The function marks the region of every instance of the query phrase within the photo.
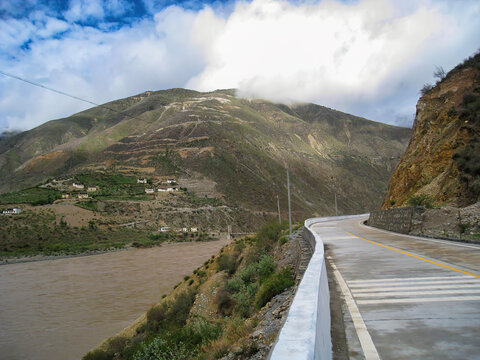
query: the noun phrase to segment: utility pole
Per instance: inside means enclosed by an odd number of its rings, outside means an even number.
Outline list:
[[[337,202],[336,189],[335,192],[335,215],[338,216]]]
[[[291,211],[291,201],[290,190],[290,186],[289,173],[288,164],[286,164],[287,174],[287,183],[288,199],[288,203],[289,221],[289,233],[291,239],[292,237],[292,230]]]
[[[335,216],[338,216],[337,199],[336,191],[337,189],[334,177],[332,176],[331,175],[331,180],[333,184],[334,189],[334,193],[335,209]]]
[[[277,204],[278,212],[279,224],[281,224],[282,223],[280,209],[280,203],[278,193],[277,196]]]

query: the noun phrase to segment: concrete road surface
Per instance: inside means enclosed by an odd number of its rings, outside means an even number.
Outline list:
[[[334,277],[345,301],[343,308],[349,355],[351,359],[480,359],[480,246],[468,244],[400,235],[364,226],[357,220],[330,221],[313,225],[313,229],[322,237],[327,249],[326,255],[333,268]]]

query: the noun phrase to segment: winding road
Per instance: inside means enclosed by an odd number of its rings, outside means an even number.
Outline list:
[[[402,235],[368,227],[361,223],[366,219],[334,220],[315,224],[311,227],[322,239],[326,248],[326,257],[331,266],[338,290],[344,300],[343,309],[349,359],[480,359],[480,246],[476,245]]]

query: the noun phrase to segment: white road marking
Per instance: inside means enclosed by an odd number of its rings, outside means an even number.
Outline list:
[[[394,291],[407,290],[413,290],[436,289],[448,289],[471,288],[480,288],[480,283],[476,284],[458,285],[434,285],[412,286],[400,286],[394,287],[374,288],[370,288],[350,289],[354,294],[358,293],[371,292]]]
[[[349,311],[361,345],[366,360],[381,360],[375,346],[367,329],[365,323],[345,281],[335,265],[332,260],[329,260],[335,277],[342,291],[347,306]]]
[[[366,283],[387,282],[405,281],[414,280],[412,281],[420,280],[418,281],[425,280],[437,280],[460,279],[470,279],[473,277],[466,275],[460,275],[458,276],[448,276],[426,277],[421,277],[399,278],[386,278],[380,279],[358,280],[353,280],[346,282],[350,285],[360,283]]]
[[[425,281],[409,281],[389,283],[385,283],[363,284],[349,284],[349,287],[354,289],[362,287],[367,287],[372,288],[388,286],[408,286],[413,285],[411,286],[426,285],[439,285],[446,284],[444,285],[455,284],[476,284],[480,285],[480,280],[470,277],[469,279],[459,280],[461,279],[447,280]]]
[[[357,304],[386,304],[405,303],[428,302],[442,302],[465,301],[480,301],[480,296],[463,296],[461,297],[442,297],[434,298],[436,297],[420,298],[412,298],[390,299],[366,300],[356,300]]]
[[[366,297],[383,297],[400,296],[404,296],[404,297],[408,296],[429,295],[433,296],[436,295],[443,295],[474,294],[480,294],[480,289],[468,289],[466,290],[443,290],[421,291],[409,292],[397,291],[387,292],[365,293],[355,293],[355,298]]]

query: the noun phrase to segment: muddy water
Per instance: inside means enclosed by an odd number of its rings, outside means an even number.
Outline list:
[[[0,359],[78,359],[105,338],[110,336],[123,329],[161,298],[161,295],[171,291],[172,287],[219,250],[227,242],[221,241],[203,243],[168,244],[158,248],[144,249],[137,249],[92,256],[7,265],[0,266]]]

